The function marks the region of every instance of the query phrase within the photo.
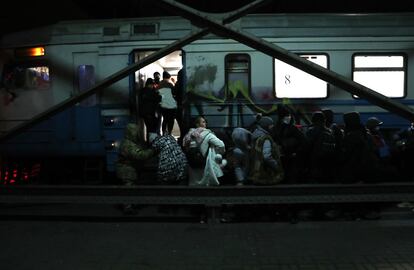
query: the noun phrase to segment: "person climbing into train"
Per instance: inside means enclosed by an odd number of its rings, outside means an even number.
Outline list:
[[[121,142],[118,151],[118,159],[115,165],[116,173],[117,178],[121,180],[122,184],[126,186],[131,186],[139,184],[142,179],[139,178],[139,171],[143,164],[151,159],[154,155],[154,150],[152,149],[146,144],[143,133],[139,129],[138,125],[134,123],[128,123],[125,129],[124,139]],[[132,204],[128,204],[123,206],[123,210],[125,214],[132,214],[135,210]]]
[[[163,75],[163,79],[160,83],[158,91],[161,96],[160,106],[161,112],[163,118],[162,125],[162,134],[172,134],[172,132],[177,111],[177,103],[173,95],[174,84],[171,81],[171,74],[164,70]]]
[[[154,81],[151,77],[146,80],[145,87],[141,91],[141,96],[140,104],[141,114],[144,120],[147,130],[147,134],[152,133],[159,133],[158,124],[159,120],[158,119],[159,116],[157,110],[158,105],[161,100],[161,96],[159,95],[158,90],[154,88]]]
[[[188,131],[188,127],[186,130],[185,127],[188,126],[184,124],[184,120],[186,117],[186,109],[184,105],[184,101],[185,79],[185,71],[184,69],[180,69],[177,74],[177,80],[174,87],[173,91],[173,95],[177,103],[176,120],[180,130],[180,137],[178,138],[178,142],[181,146],[182,144],[183,138]]]
[[[190,165],[189,168],[189,185],[209,186],[214,185],[220,185],[220,177],[224,176],[223,169],[227,164],[227,161],[222,156],[225,152],[225,143],[215,135],[212,130],[207,129],[207,122],[205,118],[201,116],[198,116],[195,121],[195,128],[191,128],[188,133],[184,136],[183,143],[183,148],[189,158]]]
[[[277,114],[278,118],[272,132],[272,139],[281,147],[281,151],[283,166],[285,169],[285,182],[290,183],[296,183],[303,180],[306,170],[305,161],[306,139],[304,134],[295,124],[292,111],[287,105],[279,104],[277,108]]]
[[[149,133],[149,141],[152,147],[155,151],[158,157],[157,179],[159,183],[168,184],[184,184],[187,178],[187,174],[188,164],[187,159],[181,148],[178,144],[176,140],[173,136],[169,134],[165,134],[161,136],[155,133]]]
[[[249,178],[252,183],[258,185],[272,185],[277,184],[284,180],[284,169],[280,157],[279,147],[270,135],[274,125],[273,119],[267,116],[262,116],[258,122],[258,125],[252,135],[253,142],[253,146],[251,159],[252,161]]]

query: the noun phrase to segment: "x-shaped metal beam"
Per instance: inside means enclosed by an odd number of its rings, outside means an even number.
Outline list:
[[[409,120],[414,122],[414,111],[410,108],[389,98],[342,75],[322,67],[302,58],[297,55],[286,50],[274,44],[250,34],[232,28],[212,19],[207,16],[203,16],[195,10],[173,0],[162,0],[163,5],[169,10],[173,11],[187,19],[197,26],[208,27],[214,34],[230,38],[242,43],[287,63],[308,73],[353,94],[365,99],[374,104]]]

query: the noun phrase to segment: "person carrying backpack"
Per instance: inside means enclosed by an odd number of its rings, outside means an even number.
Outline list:
[[[378,177],[379,159],[375,153],[374,143],[373,142],[372,137],[365,127],[361,122],[359,112],[347,112],[343,116],[345,127],[345,134],[343,144],[343,156],[341,180],[344,183],[351,183],[364,182],[364,183],[377,181]]]
[[[232,135],[232,140],[234,144],[234,147],[231,152],[232,156],[232,162],[230,162],[233,168],[235,180],[236,180],[236,185],[240,186],[245,184],[247,181],[250,167],[251,159],[249,155],[251,151],[251,146],[252,134],[249,130],[242,128],[238,127],[233,130]]]
[[[189,180],[189,185],[200,185],[204,186],[215,185],[220,185],[219,178],[223,176],[223,172],[222,168],[228,163],[222,156],[225,152],[225,147],[224,142],[217,137],[211,130],[207,129],[207,123],[204,117],[200,116],[195,120],[196,128],[190,129],[183,139],[183,148],[189,162],[189,168],[188,172]]]
[[[272,118],[265,116],[258,121],[258,125],[253,134],[253,146],[251,159],[253,163],[250,171],[249,178],[253,184],[260,185],[274,185],[280,182],[284,179],[284,170],[280,158],[279,146],[275,143],[270,134],[271,131],[274,125]]]
[[[319,183],[325,183],[332,182],[335,173],[332,169],[334,166],[336,150],[336,141],[332,131],[325,126],[325,115],[320,111],[315,111],[312,116],[312,126],[307,130],[306,135],[308,146],[308,155],[310,167],[309,168],[309,175],[312,181]]]

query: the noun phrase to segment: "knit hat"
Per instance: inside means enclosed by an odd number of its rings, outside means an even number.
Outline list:
[[[273,120],[272,118],[267,116],[263,116],[263,118],[262,116],[258,123],[260,127],[261,127],[266,130],[269,130],[269,126],[274,124]]]

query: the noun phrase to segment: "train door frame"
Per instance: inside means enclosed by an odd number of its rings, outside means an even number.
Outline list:
[[[137,74],[144,68],[169,56],[174,53],[178,53],[181,58],[181,68],[175,71],[177,72],[181,69],[185,70],[186,66],[185,55],[185,51],[181,48],[149,64],[142,68],[137,70],[129,75],[130,91],[130,100],[133,101],[130,107],[131,111],[132,119],[136,122],[139,127],[145,138],[147,137],[145,126],[142,118],[139,114],[139,92],[145,85],[145,79],[140,83],[138,77],[138,85],[137,82]],[[131,64],[135,63],[141,60],[140,58],[136,59],[137,53],[144,53],[148,52],[149,54],[156,53],[161,48],[149,48],[141,49],[143,48],[138,48],[131,51],[129,58]],[[163,66],[160,65],[160,70],[156,70],[161,73],[163,70],[172,71],[167,69]],[[147,76],[147,78],[151,77],[152,79],[153,72],[149,72],[151,76]],[[177,75],[173,73],[172,77],[176,79]],[[173,133],[175,137],[179,137],[178,134],[174,134],[175,127]],[[178,126],[177,121],[174,125],[174,127]],[[147,57],[147,55],[144,55],[143,59]],[[180,137],[182,135],[180,129]],[[186,85],[186,82],[183,83]]]

